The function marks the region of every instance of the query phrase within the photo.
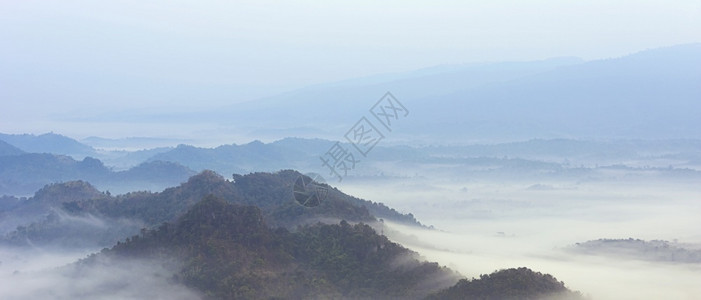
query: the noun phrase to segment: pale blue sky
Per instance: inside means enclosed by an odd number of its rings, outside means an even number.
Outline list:
[[[0,98],[3,115],[0,121],[0,132],[46,132],[52,124],[47,116],[78,112],[87,113],[117,109],[163,109],[164,105],[185,108],[203,104],[218,105],[250,99],[306,85],[380,73],[404,71],[441,64],[512,60],[530,60],[561,56],[576,56],[586,59],[614,57],[646,49],[701,41],[701,1],[307,1],[0,1]]]

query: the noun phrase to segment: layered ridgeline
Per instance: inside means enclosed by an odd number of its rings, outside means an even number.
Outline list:
[[[287,170],[274,173],[257,173],[234,176],[234,180],[227,180],[212,171],[206,171],[191,178],[185,183],[158,193],[138,192],[115,196],[99,191],[86,182],[72,182],[50,185],[39,191],[31,199],[2,199],[12,204],[5,207],[4,216],[49,214],[38,221],[5,235],[3,243],[18,247],[27,246],[43,248],[112,247],[63,269],[72,281],[81,282],[95,272],[105,273],[113,269],[126,273],[131,266],[146,264],[149,268],[135,268],[133,276],[151,278],[154,274],[139,274],[157,269],[156,277],[187,287],[203,298],[224,299],[298,299],[303,298],[330,299],[421,299],[428,296],[439,297],[444,294],[466,299],[502,299],[516,294],[522,299],[538,299],[544,296],[574,295],[560,283],[543,285],[543,280],[552,281],[552,277],[533,272],[497,273],[490,275],[506,279],[494,282],[490,277],[458,281],[460,275],[435,263],[422,262],[417,254],[389,240],[369,226],[379,217],[406,224],[421,225],[410,215],[403,215],[383,205],[348,196],[328,186],[328,193],[319,206],[305,207],[296,202],[293,195],[293,184],[304,175],[294,171]],[[100,294],[111,288],[121,292],[130,284],[112,283],[100,285]],[[464,288],[465,283],[479,286],[483,289]]]
[[[208,148],[183,145],[135,151],[92,151],[89,157],[81,156],[79,150],[89,147],[67,137],[55,134],[33,135],[0,135],[0,139],[4,138],[17,144],[0,142],[0,195],[28,196],[47,184],[77,180],[88,181],[100,190],[122,193],[137,190],[159,191],[186,181],[189,177],[204,170],[212,170],[220,174],[247,173],[258,171],[272,172],[283,169],[312,170],[327,172],[318,159],[335,144],[333,140],[288,138],[268,143],[257,141],[244,144],[231,144]],[[701,140],[678,139],[674,140],[588,140],[557,139],[543,140],[535,139],[519,142],[447,146],[405,146],[380,144],[373,149],[371,158],[362,161],[362,167],[349,172],[347,181],[355,180],[429,177],[440,178],[478,178],[486,180],[519,180],[529,178],[547,181],[566,179],[583,180],[612,180],[621,179],[616,175],[624,172],[637,177],[655,176],[660,179],[701,178],[701,174],[698,170],[701,163]],[[35,153],[26,151],[53,151],[45,153]],[[343,147],[350,148],[354,146],[346,143]]]
[[[416,254],[378,234],[369,226],[361,223],[352,225],[345,221],[331,225],[319,223],[300,227],[294,232],[281,228],[274,230],[265,224],[264,211],[256,207],[233,204],[214,196],[208,196],[172,223],[165,223],[153,230],[145,230],[138,235],[79,262],[74,268],[86,268],[109,261],[113,265],[127,260],[158,261],[172,271],[170,279],[200,292],[203,298],[224,299],[422,299],[430,295],[432,299],[444,299],[444,295],[451,299],[541,299],[545,297],[577,299],[579,295],[570,291],[552,277],[521,268],[515,271],[503,271],[471,280],[462,280],[452,287],[458,279],[458,274],[435,263],[421,262]]]
[[[159,190],[184,181],[196,173],[188,168],[173,162],[156,161],[144,162],[127,170],[115,171],[105,165],[99,160],[91,157],[87,157],[81,160],[76,160],[69,156],[46,153],[22,153],[24,154],[0,156],[0,195],[27,195],[47,184],[58,182],[81,180],[88,181],[100,187],[117,192],[124,192],[136,189],[144,189]]]
[[[214,195],[232,203],[259,207],[267,224],[273,227],[294,228],[299,225],[315,223],[320,221],[336,223],[341,220],[352,222],[373,222],[380,218],[411,225],[421,225],[411,214],[402,214],[382,204],[360,199],[347,195],[325,184],[328,192],[319,206],[312,208],[305,207],[296,202],[293,193],[293,184],[303,175],[295,171],[286,170],[273,173],[254,173],[246,175],[235,175],[236,180],[228,180],[211,171],[205,171],[190,178],[187,182],[160,192],[133,192],[116,196],[100,192],[86,182],[72,182],[50,185],[37,192],[35,196],[25,201],[6,196],[2,201],[10,204],[0,214],[9,217],[3,221],[5,230],[11,226],[23,225],[5,235],[3,242],[18,246],[27,245],[69,247],[102,247],[109,246],[129,235],[136,233],[139,228],[157,226],[165,222],[172,222],[205,196]]]
[[[185,181],[197,172],[177,163],[152,159],[145,160],[164,149],[155,149],[136,151],[106,151],[98,150],[63,135],[50,133],[40,135],[22,134],[0,134],[0,195],[26,196],[48,184],[79,180],[87,181],[104,190],[120,193],[136,190],[161,190]]]

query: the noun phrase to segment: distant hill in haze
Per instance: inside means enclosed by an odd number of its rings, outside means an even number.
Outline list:
[[[499,180],[519,179],[524,177],[550,179],[577,178],[609,178],[613,173],[605,171],[607,167],[624,168],[634,176],[646,176],[656,174],[662,178],[677,178],[680,174],[689,178],[701,176],[701,140],[685,139],[645,140],[639,139],[621,140],[537,139],[523,141],[491,144],[452,145],[397,145],[380,143],[364,158],[357,154],[360,161],[345,177],[349,180],[368,180],[398,178],[411,178],[436,175],[433,171],[441,172],[440,176],[475,177]],[[114,193],[124,193],[135,189],[157,191],[180,183],[197,172],[212,170],[226,176],[256,172],[273,172],[283,169],[293,169],[322,174],[330,183],[337,180],[321,163],[320,158],[334,145],[335,141],[322,139],[286,138],[268,143],[257,141],[244,144],[229,144],[211,148],[182,145],[172,148],[158,148],[135,151],[100,151],[99,160],[89,157],[80,161],[65,155],[25,153],[9,150],[16,155],[0,155],[0,194],[23,196],[29,195],[46,184],[74,180],[82,180],[90,182],[102,190],[109,190]],[[352,145],[340,138],[342,146],[352,150]],[[441,165],[443,168],[424,167]]]
[[[156,160],[177,162],[188,166],[196,170],[212,169],[221,172],[225,171],[228,173],[236,172],[237,173],[249,172],[254,170],[269,171],[272,169],[276,169],[288,167],[294,167],[289,165],[281,165],[292,160],[293,161],[308,154],[289,148],[285,149],[271,145],[266,145],[259,141],[255,141],[250,143],[241,145],[232,144],[219,146],[215,148],[202,148],[186,145],[180,145],[169,151],[156,154],[148,160]]]
[[[25,152],[18,148],[2,140],[0,140],[0,156],[12,155],[16,155],[20,154],[25,153]]]
[[[59,134],[49,133],[39,135],[27,134],[4,134],[0,133],[0,140],[4,141],[20,149],[25,152],[32,153],[48,153],[71,156],[78,160],[88,156],[96,157],[96,150],[73,139]]]
[[[113,138],[107,138],[92,136],[80,140],[81,143],[85,144],[97,149],[118,150],[125,150],[134,151],[146,149],[168,147],[187,142],[187,140],[150,137],[139,137]]]
[[[443,66],[402,73],[380,75],[315,85],[270,97],[215,108],[205,107],[190,111],[171,112],[164,110],[145,112],[117,112],[89,117],[76,117],[76,121],[96,123],[127,120],[132,123],[159,121],[165,123],[198,125],[215,123],[226,130],[251,139],[273,140],[291,136],[313,138],[340,139],[389,90],[410,111],[405,120],[398,121],[390,137],[396,140],[435,143],[448,141],[463,142],[511,142],[520,140],[561,138],[576,139],[699,139],[701,104],[695,99],[701,99],[701,44],[686,44],[663,48],[651,49],[616,58],[587,61],[571,58],[562,58],[525,62],[504,62]],[[98,144],[106,140],[92,139]]]
[[[179,145],[173,149],[153,155],[147,160],[172,161],[199,171],[208,169],[213,170],[221,174],[245,173],[256,171],[274,171],[289,168],[302,170],[317,167],[320,156],[335,143],[329,140],[312,139],[286,138],[272,143],[264,143],[257,141],[239,145],[235,144],[223,145],[213,148],[204,148],[187,145]]]
[[[405,120],[400,121],[391,136],[395,139],[437,142],[459,139],[495,142],[542,138],[594,138],[649,139],[672,138],[701,138],[700,128],[701,95],[701,43],[648,50],[617,58],[583,62],[571,59],[551,60],[533,62],[480,64],[393,76],[376,77],[314,86],[277,96],[234,105],[191,116],[177,115],[184,120],[215,120],[249,132],[251,136],[273,138],[292,136],[339,138],[389,90],[411,111]]]
[[[440,138],[455,136],[486,138],[490,136],[508,139],[518,139],[539,137],[620,138],[658,139],[663,138],[699,138],[701,106],[701,63],[701,43],[645,51],[620,58],[594,61],[565,67],[513,80],[423,99],[407,103],[417,111],[407,131],[417,134],[435,134]],[[437,120],[441,120],[443,126],[437,128]]]
[[[618,259],[642,260],[656,262],[664,262],[687,263],[697,264],[701,263],[701,251],[698,246],[686,248],[687,246],[682,244],[661,240],[654,240],[648,241],[637,239],[629,238],[627,239],[605,239],[593,240],[582,243],[578,243],[568,248],[567,250],[580,254],[608,256]]]
[[[124,171],[115,172],[105,166],[100,160],[89,157],[80,160],[76,160],[69,156],[44,153],[28,153],[19,155],[5,156],[0,156],[0,195],[28,195],[45,185],[58,182],[77,180],[89,181],[102,189],[117,192],[125,192],[135,190],[158,190],[184,181],[190,176],[194,174],[192,170],[172,162],[153,161],[144,163]]]

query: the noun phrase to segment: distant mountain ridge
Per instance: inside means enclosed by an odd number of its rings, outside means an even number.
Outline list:
[[[71,156],[77,159],[82,159],[88,156],[96,157],[97,153],[93,148],[68,137],[51,132],[39,135],[27,134],[6,134],[0,133],[0,140],[1,140],[18,148],[25,152],[32,153],[48,153]]]
[[[394,139],[437,142],[456,138],[492,142],[508,142],[533,138],[620,139],[701,138],[700,128],[701,96],[701,44],[689,44],[643,51],[618,58],[583,62],[570,60],[517,63],[501,63],[467,66],[463,69],[401,77],[394,76],[366,81],[354,80],[339,84],[319,85],[276,96],[213,110],[205,114],[209,120],[214,119],[242,130],[249,130],[251,136],[274,138],[297,135],[330,138],[343,135],[386,91],[392,92],[412,114],[391,134]],[[202,117],[177,115],[195,121]]]
[[[12,155],[16,155],[20,154],[25,153],[25,152],[18,148],[2,140],[0,140],[0,156]]]
[[[654,240],[648,241],[637,239],[629,238],[627,239],[605,239],[593,240],[582,243],[578,243],[568,248],[567,250],[580,254],[609,256],[619,259],[627,259],[642,260],[654,262],[668,262],[697,264],[701,263],[701,249],[685,248],[687,246],[667,241],[659,240]]]
[[[100,160],[89,157],[80,161],[67,156],[53,154],[17,153],[13,155],[0,155],[0,195],[29,195],[46,184],[74,180],[86,180],[103,190],[122,193],[136,189],[157,191],[180,183],[197,172],[212,170],[224,175],[243,174],[260,171],[273,172],[283,169],[293,169],[319,173],[329,181],[336,180],[321,164],[319,158],[334,145],[335,140],[296,138],[286,138],[265,144],[257,140],[246,144],[229,144],[211,148],[182,145],[172,148],[159,148],[135,151],[100,152]],[[489,169],[518,170],[540,176],[551,173],[554,178],[564,178],[585,172],[594,175],[598,169],[610,166],[625,166],[639,174],[655,169],[666,176],[674,176],[674,172],[688,171],[686,175],[700,176],[701,168],[701,140],[685,139],[648,140],[642,139],[620,140],[532,139],[518,142],[457,145],[379,145],[348,174],[349,180],[427,176],[432,174],[409,171],[409,167],[420,170],[422,165],[439,164],[446,166],[464,166],[466,171],[473,170],[473,175],[463,172],[460,176],[479,176],[483,178],[493,178],[514,173],[490,172]],[[352,150],[352,145],[346,141],[340,144]],[[397,171],[399,166],[406,166],[404,171]]]
[[[124,192],[147,189],[158,190],[184,181],[196,172],[176,163],[159,161],[146,162],[128,170],[116,172],[105,166],[100,160],[90,157],[77,161],[68,156],[44,153],[27,153],[18,155],[0,156],[0,195],[28,195],[45,185],[53,183],[75,180],[83,180],[88,181],[103,189],[115,192]]]
[[[701,84],[701,43],[645,51],[614,59],[594,61],[560,68],[535,75],[504,82],[415,101],[407,103],[421,112],[406,130],[412,132],[419,131],[424,135],[429,132],[441,132],[440,137],[460,135],[486,138],[491,135],[509,140],[538,137],[542,138],[563,137],[596,138],[640,138],[644,139],[675,138],[701,138],[697,129],[701,125],[698,116],[701,112]],[[445,120],[441,131],[432,122]]]

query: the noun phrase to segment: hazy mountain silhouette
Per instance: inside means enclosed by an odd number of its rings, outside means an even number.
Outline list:
[[[115,192],[125,192],[135,190],[158,190],[184,181],[190,176],[194,174],[192,170],[172,162],[165,162],[153,161],[144,163],[125,171],[114,172],[103,164],[100,160],[89,157],[79,161],[68,156],[43,153],[29,153],[20,155],[0,156],[0,194],[19,195],[29,195],[46,184],[76,180],[83,180],[88,181],[105,190],[111,190]]]
[[[408,132],[435,134],[439,137],[460,135],[466,137],[487,138],[491,136],[509,139],[518,139],[538,137],[623,138],[701,138],[696,128],[700,126],[701,97],[701,43],[645,51],[620,58],[594,61],[560,68],[539,74],[504,82],[411,102],[405,104],[418,112],[412,116]]]
[[[78,160],[88,156],[96,157],[96,151],[91,147],[81,143],[71,138],[58,134],[52,133],[48,133],[40,135],[26,134],[4,134],[0,133],[0,139],[28,153],[48,153],[71,156]]]
[[[699,138],[699,123],[701,88],[697,83],[701,81],[701,44],[691,44],[645,51],[618,58],[584,62],[570,59],[540,61],[536,62],[480,64],[393,76],[382,76],[365,80],[360,79],[314,86],[277,96],[234,105],[194,116],[177,115],[184,120],[215,119],[260,137],[311,136],[329,138],[339,138],[368,111],[375,102],[389,90],[410,110],[409,116],[397,125],[400,130],[393,131],[393,136],[415,140],[444,141],[451,138],[477,139],[492,141],[509,141],[536,138]]]
[[[21,154],[25,152],[18,148],[2,140],[0,140],[0,156],[15,155]]]

